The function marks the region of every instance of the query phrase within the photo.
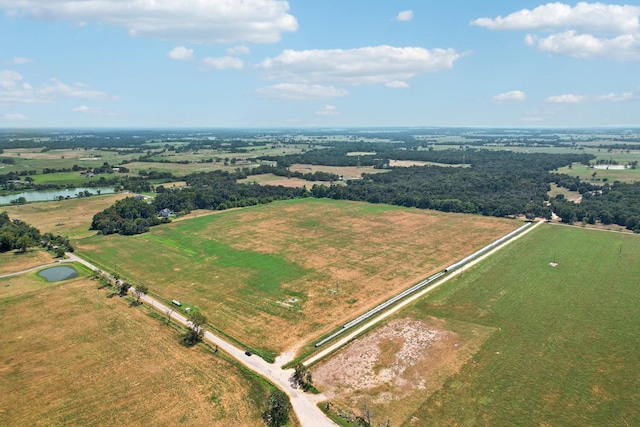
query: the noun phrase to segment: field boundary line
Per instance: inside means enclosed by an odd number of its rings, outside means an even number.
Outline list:
[[[306,366],[311,366],[339,349],[364,333],[380,322],[431,291],[472,267],[516,240],[527,234],[545,222],[543,221],[538,221],[532,226],[527,228],[489,251],[474,259],[457,269],[447,274],[431,285],[413,294],[402,300],[377,316],[373,317],[370,321],[365,322],[359,327],[304,361],[302,362]]]

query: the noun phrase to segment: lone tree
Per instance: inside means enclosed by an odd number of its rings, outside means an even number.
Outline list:
[[[134,292],[138,304],[141,304],[140,299],[141,301],[141,297],[147,293],[148,293],[148,287],[144,285],[137,285]]]
[[[203,326],[207,321],[206,317],[198,311],[197,311],[190,315],[190,320],[191,324],[190,326],[181,337],[181,343],[186,346],[190,347],[201,341],[204,334]]]
[[[124,296],[127,295],[128,291],[131,286],[132,285],[127,282],[123,281],[121,281],[119,285],[119,294],[120,296]]]
[[[284,425],[288,422],[291,409],[291,404],[286,394],[278,389],[274,389],[269,395],[266,408],[262,413],[262,417],[266,425],[270,427],[279,427]]]
[[[294,384],[301,388],[305,391],[307,391],[313,387],[313,383],[312,374],[304,364],[298,363],[294,368],[294,373],[292,377]]]

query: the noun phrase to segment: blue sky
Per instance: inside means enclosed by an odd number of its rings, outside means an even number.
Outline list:
[[[0,0],[0,127],[295,127],[318,126],[587,126],[640,125],[640,2],[614,3],[549,3],[528,1],[336,0]]]

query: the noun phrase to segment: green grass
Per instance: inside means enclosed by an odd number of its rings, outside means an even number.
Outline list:
[[[637,409],[640,393],[637,375],[640,370],[639,345],[640,317],[636,316],[640,292],[637,279],[640,273],[640,240],[637,236],[545,225],[460,277],[443,286],[412,308],[415,313],[479,324],[498,328],[473,358],[413,415],[421,420],[419,425],[535,425],[556,426],[579,425],[640,425],[640,413]],[[555,258],[558,267],[549,266]]]
[[[176,299],[186,306],[198,307],[209,319],[211,325],[264,355],[312,340],[363,312],[372,305],[417,282],[431,273],[516,228],[517,222],[475,216],[446,214],[391,206],[317,199],[287,201],[190,218],[153,228],[149,233],[136,236],[95,236],[75,241],[78,253],[105,270],[118,273],[134,285],[142,284],[168,301]],[[334,290],[338,281],[340,289],[338,294]]]

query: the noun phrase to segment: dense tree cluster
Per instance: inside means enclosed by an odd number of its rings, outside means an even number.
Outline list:
[[[2,212],[0,215],[0,252],[5,252],[17,249],[24,252],[30,247],[38,245],[41,239],[40,233],[38,229],[18,219],[11,220],[6,212]]]
[[[606,182],[601,188],[582,192],[582,199],[580,203],[576,203],[567,200],[564,196],[560,195],[552,200],[551,203],[554,213],[560,217],[563,222],[571,224],[578,222],[593,224],[599,222],[605,225],[616,224],[636,232],[640,232],[640,183],[627,183],[615,182],[611,185]]]
[[[98,230],[99,234],[111,234],[118,233],[124,235],[130,235],[143,233],[149,230],[149,227],[162,223],[155,206],[144,201],[132,197],[128,197],[118,201],[113,205],[103,211],[96,214],[93,218],[90,229],[94,230]]]
[[[240,184],[236,182],[239,175],[221,171],[191,175],[185,178],[189,186],[182,189],[166,189],[158,194],[153,202],[157,210],[168,209],[174,212],[180,212],[187,213],[195,209],[201,209],[222,210],[237,207],[241,207],[269,203],[276,200],[284,200],[308,196],[308,191],[304,189],[279,186],[263,186],[252,184]]]

